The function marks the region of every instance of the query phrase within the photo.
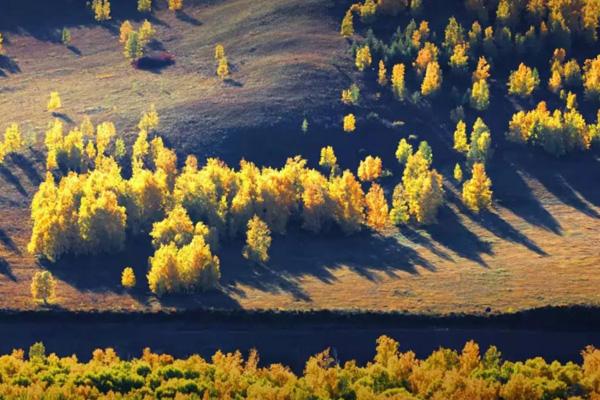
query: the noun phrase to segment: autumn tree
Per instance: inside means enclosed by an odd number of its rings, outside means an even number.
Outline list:
[[[416,58],[413,63],[413,67],[415,68],[418,75],[421,76],[425,73],[427,68],[430,63],[437,62],[439,54],[439,50],[437,46],[431,42],[425,42],[424,46],[419,50]]]
[[[61,100],[58,92],[54,91],[50,93],[50,98],[47,105],[47,110],[50,112],[55,112],[61,108],[62,107],[61,102]]]
[[[99,21],[106,21],[111,19],[111,9],[110,0],[93,0],[90,4],[96,20]]]
[[[357,49],[355,60],[355,64],[358,70],[362,72],[363,71],[370,66],[372,62],[372,58],[370,49],[368,45],[366,45],[361,47]]]
[[[584,88],[585,96],[589,99],[593,100],[597,102],[600,101],[600,55],[593,59],[589,59],[585,61],[583,70],[584,70],[583,84]]]
[[[121,284],[124,288],[129,289],[135,287],[136,283],[136,279],[134,271],[131,267],[127,267],[123,269],[121,277]]]
[[[3,155],[6,155],[12,153],[18,153],[24,148],[24,143],[18,123],[11,123],[6,129],[4,135],[4,139],[1,144]]]
[[[358,86],[354,83],[352,83],[350,87],[347,89],[343,89],[342,92],[341,98],[343,103],[349,105],[354,105],[358,103],[360,95],[360,90]]]
[[[456,73],[465,73],[467,70],[469,58],[468,53],[468,44],[460,43],[455,45],[452,53],[450,57],[449,64],[452,70]]]
[[[142,131],[151,132],[158,128],[160,122],[160,118],[157,112],[155,105],[151,104],[149,110],[143,113],[141,118],[138,124],[138,128]]]
[[[479,57],[478,61],[477,66],[474,72],[473,71],[472,80],[473,82],[477,82],[482,80],[487,81],[487,80],[490,76],[490,66],[487,61],[485,57],[481,56],[483,57]]]
[[[133,32],[134,30],[133,26],[130,22],[129,20],[125,20],[121,25],[120,28],[119,39],[120,43],[125,44],[129,38],[129,34]]]
[[[353,15],[351,11],[349,10],[345,15],[342,21],[340,31],[341,35],[345,37],[349,37],[353,35],[354,33],[353,19]]]
[[[366,213],[366,224],[374,230],[379,231],[384,229],[388,226],[389,216],[388,217],[389,207],[383,191],[382,187],[376,183],[373,183],[365,197]]]
[[[321,149],[320,156],[319,165],[324,168],[326,168],[331,172],[333,172],[337,165],[337,158],[335,154],[332,146],[326,146]]]
[[[478,213],[483,210],[490,208],[492,201],[491,180],[487,177],[484,164],[480,163],[474,163],[472,170],[472,177],[464,183],[462,197],[465,204],[471,211]]]
[[[477,163],[487,164],[486,163],[489,157],[491,142],[491,133],[488,127],[481,118],[478,117],[475,122],[470,137],[470,142],[467,154],[467,159],[470,165]]]
[[[226,56],[224,47],[222,44],[218,44],[215,46],[214,53],[214,59],[218,61]]]
[[[404,100],[406,90],[405,83],[405,68],[404,64],[395,64],[392,70],[392,79],[391,77],[392,90],[396,98],[400,100]]]
[[[424,78],[421,87],[421,94],[424,96],[431,96],[435,94],[440,90],[442,83],[442,72],[438,63],[434,61],[428,64]]]
[[[354,114],[350,113],[351,114],[346,115],[343,120],[343,128],[344,132],[350,133],[355,131],[356,129],[356,120]]]
[[[251,261],[260,264],[266,263],[269,259],[269,249],[271,245],[271,232],[267,224],[261,220],[256,214],[248,223],[246,235],[246,244],[243,250],[243,257]]]
[[[180,11],[183,7],[183,0],[168,0],[168,4],[169,10],[174,11]]]
[[[31,293],[34,301],[41,301],[45,304],[49,303],[55,295],[56,283],[53,276],[49,271],[37,271],[32,278],[31,287]]]
[[[222,80],[224,80],[228,77],[230,72],[229,70],[229,66],[228,61],[226,57],[223,57],[219,59],[216,73],[218,77]]]
[[[382,162],[381,158],[377,157],[367,156],[364,160],[360,162],[358,169],[358,176],[360,180],[364,182],[368,182],[376,180],[381,177],[382,173]]]
[[[63,45],[68,46],[72,43],[71,42],[72,39],[70,30],[65,27],[64,27],[61,32],[61,43],[62,41]]]
[[[489,91],[489,87],[487,81],[482,79],[477,81],[473,82],[470,94],[470,103],[471,107],[479,111],[482,111],[487,109],[489,105],[490,98]]]
[[[137,8],[139,12],[151,12],[152,4],[152,0],[138,0]]]
[[[344,233],[349,234],[359,231],[364,221],[365,195],[360,184],[355,177],[350,171],[346,170],[339,176],[334,177],[330,180],[328,193],[331,200],[332,213],[334,218]]]
[[[540,82],[537,69],[528,67],[523,63],[521,63],[517,70],[511,72],[508,83],[509,94],[515,95],[526,98],[531,96],[533,92],[538,86]]]
[[[5,51],[4,46],[3,48],[4,38],[1,32],[0,34],[0,56],[3,55],[4,55]]]
[[[135,61],[142,57],[144,53],[144,47],[141,40],[140,41],[139,32],[133,31],[128,33],[127,39],[124,46],[124,54],[126,58],[130,61]]]
[[[403,138],[399,141],[397,149],[395,153],[396,158],[400,164],[405,164],[409,156],[413,154],[413,148],[411,144],[404,138]]]
[[[328,183],[327,179],[320,173],[314,170],[305,170],[301,177],[302,191],[301,199],[302,209],[301,215],[302,219],[302,228],[316,233],[320,232],[325,222],[330,219]]]
[[[141,25],[138,31],[138,39],[141,47],[144,48],[151,41],[152,41],[156,34],[156,31],[152,24],[146,19],[145,19]]]
[[[454,144],[453,148],[457,151],[463,153],[468,153],[469,147],[467,140],[466,125],[463,120],[459,120],[457,124],[456,128],[454,132]]]
[[[388,80],[387,75],[387,70],[385,64],[383,60],[379,60],[378,73],[378,84],[383,87],[387,85]]]
[[[389,214],[390,222],[395,225],[402,225],[407,224],[410,220],[410,212],[409,208],[407,195],[404,190],[402,183],[398,183],[394,189],[392,197],[392,207]]]
[[[453,176],[457,183],[458,181],[458,183],[462,182],[463,178],[463,173],[459,163],[456,163],[453,172]]]
[[[150,234],[153,246],[157,249],[164,245],[173,243],[179,248],[190,243],[194,235],[194,226],[186,210],[181,205],[177,205],[173,210],[171,210],[163,220],[153,224]]]

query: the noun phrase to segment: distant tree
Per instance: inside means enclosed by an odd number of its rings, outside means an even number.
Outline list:
[[[337,163],[337,158],[335,154],[332,146],[326,146],[321,149],[320,156],[319,165],[324,168],[326,168],[331,172],[336,167]]]
[[[215,60],[219,61],[221,59],[225,57],[225,50],[223,45],[221,44],[217,44],[215,47],[214,52],[214,56]]]
[[[129,61],[133,61],[137,60],[142,57],[144,52],[142,42],[140,41],[138,32],[133,31],[129,33],[126,43],[125,41],[124,54]]]
[[[129,20],[125,20],[121,25],[120,28],[120,32],[119,39],[121,43],[125,44],[129,38],[129,34],[134,31],[133,26],[130,22]]]
[[[528,67],[523,63],[521,63],[517,70],[511,72],[508,84],[509,94],[516,95],[522,97],[530,97],[533,92],[538,86],[540,82],[537,69]]]
[[[485,57],[481,56],[483,57],[479,57],[477,66],[475,71],[473,72],[472,81],[475,82],[483,80],[487,81],[487,80],[490,76],[490,66],[487,61]]]
[[[387,70],[385,64],[383,60],[379,60],[378,75],[378,84],[381,86],[386,86],[388,81],[387,74]]]
[[[127,267],[123,269],[121,279],[121,284],[124,288],[129,289],[135,287],[136,283],[136,279],[134,271],[131,267]]]
[[[464,29],[462,25],[457,21],[455,17],[451,17],[449,20],[444,33],[444,40],[442,44],[446,54],[449,58],[453,53],[456,53],[456,45],[464,45],[465,41],[464,33]]]
[[[409,156],[413,154],[413,148],[411,144],[409,144],[405,138],[402,138],[399,142],[395,155],[397,159],[400,164],[406,164],[406,162]]]
[[[419,144],[418,151],[428,163],[430,166],[432,163],[433,159],[433,155],[432,150],[427,141],[421,141]]]
[[[111,19],[111,9],[110,0],[93,0],[90,4],[93,12],[97,21],[106,21]]]
[[[301,127],[301,129],[303,133],[307,133],[309,129],[309,123],[307,118],[305,117],[302,122]]]
[[[61,42],[66,46],[70,45],[71,41],[71,34],[70,30],[65,27],[62,29],[61,36]]]
[[[346,132],[351,133],[349,132],[354,132],[356,128],[356,120],[354,114],[349,114],[344,117],[343,122],[343,130]]]
[[[47,105],[47,110],[50,112],[55,112],[61,108],[62,106],[60,97],[58,92],[51,92],[49,101]]]
[[[112,191],[104,191],[100,193],[94,193],[90,187],[89,190],[84,190],[84,194],[81,200],[78,223],[83,246],[89,253],[93,254],[101,252],[110,252],[122,250],[125,240],[126,218],[126,212],[125,207],[119,205],[117,195]]]
[[[154,254],[149,260],[149,270],[147,276],[150,290],[159,297],[166,293],[178,291],[181,286],[177,262],[178,249],[174,243],[170,243],[157,249]]]
[[[139,12],[151,12],[152,4],[152,0],[138,0],[138,3],[137,8]]]
[[[44,344],[41,342],[37,342],[30,346],[28,354],[29,360],[29,361],[34,363],[39,362],[44,362],[46,359],[46,350]]]
[[[424,46],[420,49],[414,62],[413,63],[413,67],[415,68],[418,75],[421,76],[425,73],[427,68],[429,64],[433,62],[437,62],[439,54],[439,50],[435,44],[431,42],[425,42]]]
[[[3,46],[4,40],[4,38],[1,32],[0,34],[0,55],[4,55],[5,53],[5,51]]]
[[[408,223],[410,219],[410,212],[408,202],[407,195],[401,182],[394,189],[392,199],[392,206],[389,217],[392,224],[397,225],[403,225]]]
[[[138,39],[142,48],[143,48],[151,41],[152,41],[156,34],[156,31],[152,24],[146,19],[145,19],[141,25],[138,31]]]
[[[223,58],[219,59],[217,70],[217,76],[222,80],[226,79],[229,75],[229,66],[228,61],[226,57],[221,57]]]
[[[564,74],[564,78],[566,86],[573,88],[578,87],[582,82],[582,78],[581,69],[579,65],[575,59],[573,59],[564,64],[563,68]]]
[[[153,132],[152,131],[158,128],[160,122],[160,118],[157,112],[155,105],[151,103],[149,110],[144,113],[141,118],[138,124],[139,131]]]
[[[353,15],[351,11],[349,10],[345,15],[342,21],[342,22],[340,30],[341,35],[345,37],[349,37],[353,35],[354,33],[353,19]]]
[[[243,256],[247,259],[260,264],[266,263],[269,259],[269,249],[271,245],[271,232],[267,224],[261,220],[256,214],[248,223],[246,237],[246,244],[243,250]]]
[[[469,149],[466,130],[466,125],[463,120],[459,120],[456,126],[454,133],[454,144],[453,149],[461,153],[467,153]]]
[[[463,178],[463,173],[459,163],[456,163],[454,168],[453,175],[454,179],[459,183],[462,182]]]
[[[336,176],[331,179],[329,183],[329,196],[331,200],[331,208],[330,212],[337,223],[345,234],[350,234],[359,231],[364,221],[365,196],[361,186],[353,174],[346,169],[340,176]]]
[[[168,0],[168,2],[169,10],[174,11],[180,11],[183,7],[183,0]]]
[[[10,153],[18,153],[24,148],[24,143],[18,123],[11,123],[6,129],[4,135],[4,139],[2,144],[3,154],[6,155]]]
[[[363,71],[371,65],[372,59],[370,49],[368,45],[366,45],[359,48],[356,53],[355,65],[359,71]]]
[[[405,83],[405,68],[404,64],[395,64],[392,70],[392,77],[391,81],[392,85],[392,90],[396,98],[400,100],[404,100],[406,90]]]
[[[452,53],[450,57],[449,64],[452,70],[456,73],[465,73],[467,70],[469,58],[467,51],[468,49],[468,45],[464,43],[460,43],[455,45]]]
[[[350,87],[347,89],[342,90],[342,94],[341,98],[343,103],[349,105],[354,104],[354,105],[358,103],[360,96],[360,90],[358,86],[354,83],[352,83]]]
[[[389,216],[389,207],[383,191],[382,187],[376,183],[373,183],[369,191],[365,196],[366,212],[366,224],[374,230],[379,231],[383,230],[388,226]]]
[[[489,106],[490,97],[489,92],[489,88],[486,80],[480,80],[473,82],[471,91],[470,96],[470,103],[471,107],[477,110],[481,111],[486,110]]]
[[[600,101],[600,55],[593,59],[589,59],[585,61],[584,66],[584,74],[583,83],[585,95],[587,98],[593,100],[597,102]]]
[[[481,118],[478,117],[475,122],[470,137],[470,143],[467,155],[467,160],[471,166],[475,163],[482,163],[485,165],[489,157],[491,142],[491,133],[488,127]]]
[[[490,207],[492,202],[491,180],[486,175],[484,164],[480,163],[475,163],[473,166],[471,179],[465,182],[463,186],[463,201],[468,208],[474,212],[477,213]]]
[[[49,271],[39,271],[34,274],[32,279],[31,286],[31,293],[34,301],[42,301],[47,304],[51,301],[55,294],[56,283],[52,275]]]
[[[376,180],[381,177],[383,171],[382,168],[382,162],[381,158],[377,157],[367,156],[364,160],[360,162],[358,169],[358,176],[360,180],[364,182],[368,182]]]
[[[421,87],[421,94],[424,96],[431,96],[436,94],[440,90],[442,83],[442,72],[438,63],[434,61],[428,64],[424,78]]]

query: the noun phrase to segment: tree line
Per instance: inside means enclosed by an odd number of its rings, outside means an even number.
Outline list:
[[[381,400],[385,399],[408,400],[426,399],[463,400],[537,400],[549,399],[590,400],[598,399],[600,395],[600,351],[590,346],[582,351],[582,363],[547,361],[540,357],[517,362],[505,361],[496,347],[492,346],[482,353],[478,344],[472,341],[466,343],[461,352],[441,347],[422,360],[411,351],[400,351],[398,342],[386,335],[377,339],[374,359],[362,366],[353,360],[340,364],[328,349],[308,359],[302,373],[297,375],[283,364],[261,365],[258,353],[253,349],[245,359],[240,352],[224,353],[218,350],[208,361],[197,355],[178,360],[167,354],[157,354],[146,348],[140,358],[123,359],[111,348],[95,349],[89,362],[80,362],[76,356],[60,357],[53,353],[47,354],[43,343],[32,344],[27,354],[22,350],[15,350],[10,354],[0,356],[0,398],[55,399],[215,399],[288,399],[293,400],[334,399]]]

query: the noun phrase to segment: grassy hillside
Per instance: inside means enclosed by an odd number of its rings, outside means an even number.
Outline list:
[[[327,1],[276,0],[267,2],[232,0],[189,5],[179,16],[162,9],[152,17],[160,43],[155,46],[175,54],[176,65],[154,72],[134,70],[124,59],[117,38],[120,19],[140,16],[126,7],[114,11],[115,21],[99,25],[83,12],[63,15],[51,24],[30,16],[3,14],[0,29],[7,34],[7,57],[0,66],[0,129],[17,120],[34,144],[23,156],[9,158],[0,169],[0,309],[34,309],[29,290],[31,275],[42,267],[25,249],[30,233],[29,204],[44,171],[43,132],[51,116],[44,110],[49,91],[60,91],[64,106],[63,121],[77,124],[87,114],[96,122],[112,120],[130,143],[139,115],[153,102],[161,115],[160,132],[181,155],[192,152],[202,157],[216,154],[234,165],[243,157],[264,164],[280,165],[290,155],[301,154],[315,166],[321,145],[333,144],[342,166],[355,169],[365,154],[380,155],[394,176],[383,181],[390,189],[402,173],[393,155],[399,138],[413,134],[432,143],[435,167],[445,176],[448,205],[441,210],[438,224],[424,229],[403,228],[380,235],[362,234],[347,238],[332,233],[315,237],[293,229],[286,237],[275,236],[269,267],[250,267],[240,255],[242,242],[227,243],[220,252],[222,276],[220,291],[160,299],[150,295],[145,284],[129,294],[118,285],[122,266],[132,265],[140,279],[146,272],[145,243],[129,243],[127,251],[114,257],[67,259],[56,265],[47,265],[59,280],[57,304],[67,309],[90,310],[192,307],[405,310],[416,312],[466,312],[503,311],[549,305],[598,304],[600,206],[600,160],[597,150],[560,159],[503,141],[507,120],[513,111],[533,105],[508,99],[500,82],[492,84],[494,107],[482,115],[492,130],[495,149],[488,171],[494,182],[495,207],[492,213],[478,217],[467,211],[451,178],[456,156],[450,151],[454,126],[448,120],[449,106],[443,98],[424,108],[400,104],[378,108],[376,97],[364,99],[358,132],[352,136],[341,134],[339,93],[355,76],[347,42],[337,34],[344,8]],[[214,76],[214,44],[224,43],[232,63],[232,79],[223,83]],[[68,25],[74,35],[71,49],[57,42],[56,31]],[[300,124],[305,115],[311,124],[308,133],[301,133]],[[378,111],[379,120],[366,120],[368,110]],[[404,123],[392,128],[391,120]]]

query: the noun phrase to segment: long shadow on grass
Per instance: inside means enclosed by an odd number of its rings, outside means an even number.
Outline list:
[[[346,268],[372,282],[377,282],[379,278],[376,272],[382,272],[395,278],[400,273],[419,274],[418,266],[434,272],[435,266],[420,256],[415,250],[398,242],[395,238],[370,234],[366,232],[347,237],[338,232],[332,232],[328,234],[315,235],[296,229],[291,229],[285,236],[274,236],[271,251],[271,258],[266,266],[253,266],[241,257],[241,243],[230,244],[221,250],[222,274],[222,285],[233,294],[244,298],[245,293],[239,289],[239,285],[251,287],[270,293],[290,293],[296,300],[309,301],[310,297],[302,289],[300,279],[313,277],[331,285],[336,280],[334,271],[341,268]]]
[[[42,182],[42,178],[35,166],[33,162],[26,157],[21,154],[12,154],[11,157],[14,164],[19,168],[20,168],[30,181],[32,185],[37,186]]]
[[[15,282],[17,281],[16,277],[13,273],[9,263],[2,257],[0,257],[0,275],[4,275],[5,276],[12,281]]]
[[[20,250],[16,244],[12,239],[6,232],[4,229],[0,228],[0,243],[9,250],[14,253],[20,256],[21,252]]]
[[[21,183],[18,177],[13,174],[6,166],[0,165],[0,174],[5,181],[9,183],[23,196],[27,196],[28,194],[27,192]]]

